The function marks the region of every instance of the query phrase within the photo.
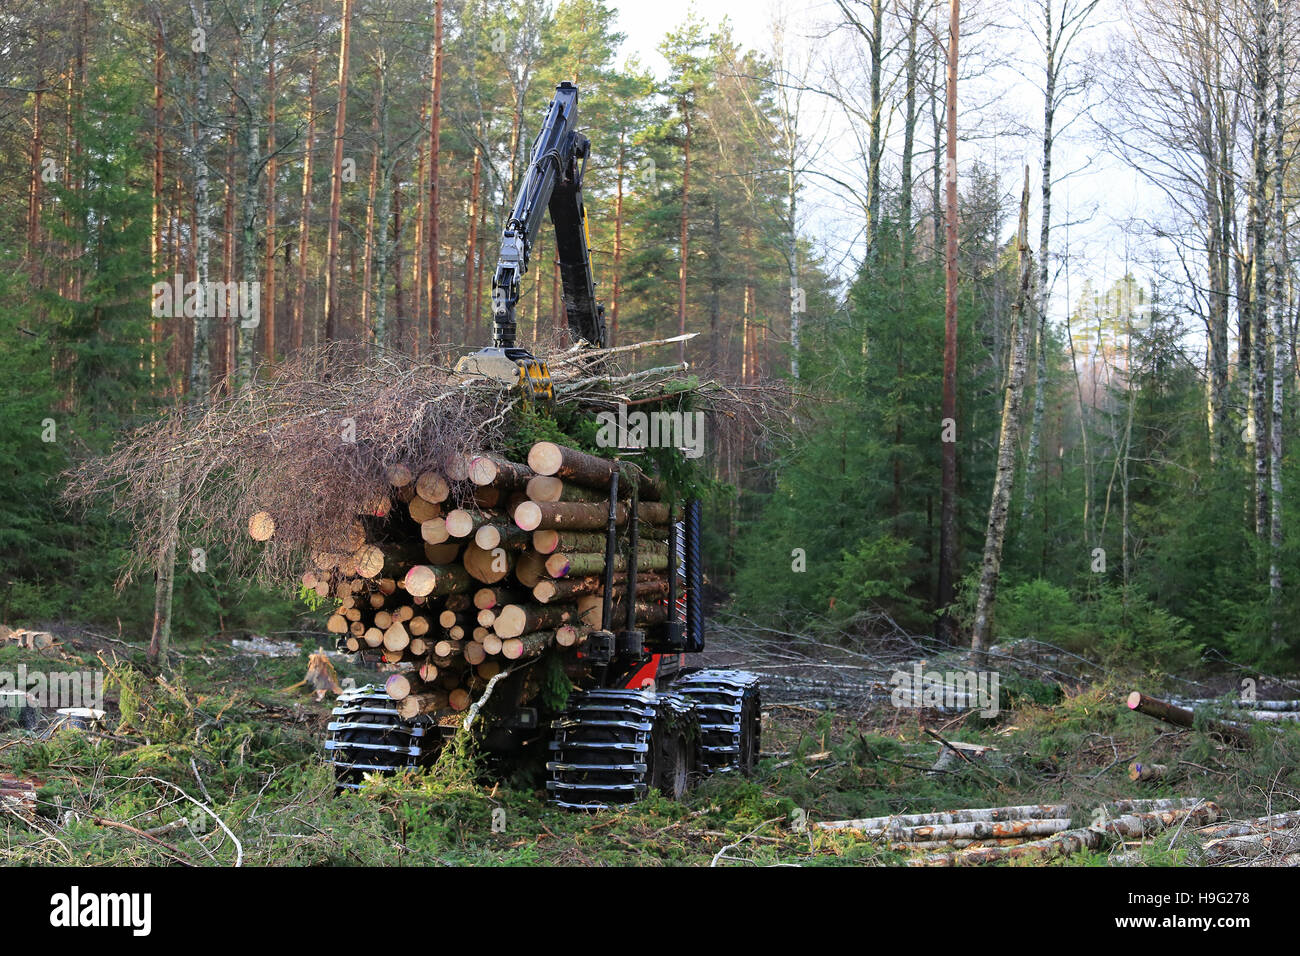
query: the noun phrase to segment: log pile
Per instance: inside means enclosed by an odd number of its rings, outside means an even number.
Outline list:
[[[657,482],[632,464],[605,459],[550,442],[534,444],[525,465],[496,454],[450,454],[439,467],[418,473],[400,464],[389,469],[390,492],[371,500],[340,537],[318,543],[302,585],[335,605],[325,625],[343,648],[391,666],[384,686],[404,718],[466,710],[496,674],[542,655],[549,648],[578,649],[594,629],[622,630],[630,612],[638,630],[668,620],[670,509]],[[611,510],[617,539],[611,594],[612,621],[605,622],[605,554]],[[276,516],[260,511],[249,520],[248,532],[255,540],[268,541],[275,535]],[[610,483],[618,474],[618,497],[611,508]]]
[[[1172,827],[1195,827],[1214,823],[1221,813],[1214,803],[1198,802],[1196,806],[1128,812],[1088,827],[1064,828],[1043,838],[1008,844],[979,845],[953,851],[933,853],[907,862],[913,866],[940,867],[989,864],[1015,860],[1041,862],[1086,850],[1098,850],[1123,840],[1140,840]]]
[[[1144,800],[1118,800],[1102,807],[1102,820],[1089,827],[1073,827],[1068,804],[1029,805],[968,809],[819,822],[812,825],[816,829],[885,843],[896,853],[923,852],[928,856],[908,861],[911,865],[952,866],[1001,862],[1014,859],[1044,860],[1088,849],[1095,849],[1120,839],[1138,839],[1175,825],[1203,826],[1214,822],[1220,813],[1216,807],[1199,799],[1172,798]],[[1211,829],[1214,835],[1234,837],[1257,830],[1231,830],[1220,834]],[[1267,820],[1279,828],[1290,821],[1285,814]]]

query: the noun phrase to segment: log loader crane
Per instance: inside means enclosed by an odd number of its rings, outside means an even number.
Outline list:
[[[704,650],[699,501],[669,503],[667,594],[653,624],[639,623],[636,598],[614,606],[616,565],[628,595],[638,595],[638,469],[610,474],[604,557],[603,614],[579,647],[555,647],[493,677],[469,711],[480,719],[485,749],[508,762],[545,747],[550,801],[567,808],[592,809],[638,800],[653,788],[674,799],[682,797],[696,777],[715,772],[752,772],[759,752],[761,719],[758,677],[742,671],[687,667],[685,654]],[[568,325],[575,337],[593,347],[608,346],[603,307],[596,297],[581,184],[591,143],[578,129],[578,87],[565,81],[558,86],[532,150],[531,161],[504,229],[492,287],[493,345],[461,358],[457,373],[497,381],[544,401],[552,395],[547,366],[516,343],[515,309],[544,213],[548,208],[555,231]],[[381,689],[366,687],[340,697],[327,742],[341,786],[354,788],[365,771],[390,771],[425,763],[450,730],[426,715],[403,720]],[[529,683],[530,674],[547,656],[559,655],[576,688],[560,711],[549,712]],[[622,507],[629,518],[617,520]]]
[[[456,370],[463,375],[476,375],[523,387],[534,396],[549,398],[551,385],[546,366],[516,344],[515,310],[543,216],[548,209],[555,229],[565,311],[570,329],[577,338],[601,349],[608,344],[603,305],[597,301],[590,256],[586,214],[582,193],[582,182],[591,141],[577,129],[578,87],[566,81],[559,85],[532,150],[531,161],[503,232],[497,267],[492,281],[493,345],[461,358]]]

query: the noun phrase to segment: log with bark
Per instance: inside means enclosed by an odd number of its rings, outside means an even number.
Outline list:
[[[1126,702],[1129,709],[1180,727],[1191,728],[1195,725],[1195,712],[1177,706],[1166,701],[1144,695],[1138,691],[1133,691],[1128,695]],[[1250,734],[1248,730],[1242,727],[1218,721],[1211,721],[1206,726],[1207,731],[1221,737],[1243,744],[1250,744]]]
[[[525,491],[527,497],[535,502],[580,501],[592,502],[607,500],[608,489],[599,490],[568,482],[554,476],[534,475],[527,483]]]
[[[486,519],[483,514],[464,509],[458,508],[447,512],[444,522],[447,532],[451,537],[460,538],[466,538],[473,534],[483,524]]]
[[[533,587],[533,596],[540,604],[569,600],[589,595],[603,596],[604,586],[603,577],[598,574],[582,577],[570,577],[559,580],[543,580]],[[636,593],[639,598],[645,598],[668,594],[668,580],[656,575],[638,576]],[[627,591],[626,574],[615,574],[614,587],[615,594],[621,596]]]
[[[1163,779],[1167,774],[1169,769],[1167,765],[1135,761],[1130,764],[1128,773],[1130,780],[1138,782],[1149,782]]]
[[[895,827],[941,826],[971,822],[996,822],[1017,820],[1063,818],[1069,816],[1071,810],[1067,804],[1042,804],[984,808],[976,808],[913,814],[904,814],[845,820],[819,822],[814,824],[816,829],[833,830],[846,829],[867,832],[883,832]]]
[[[511,661],[530,658],[541,653],[555,641],[557,633],[553,630],[542,630],[526,634],[521,637],[505,639],[502,644],[501,656]]]
[[[448,594],[453,592],[469,590],[473,582],[465,568],[452,565],[439,566],[417,565],[409,570],[404,579],[405,588],[408,593],[417,597]]]
[[[514,523],[523,530],[531,532],[539,529],[592,531],[607,528],[609,505],[605,502],[550,502],[540,503],[529,500],[518,504],[513,513]],[[626,525],[628,510],[626,504],[618,503],[616,507],[616,526]]]
[[[603,616],[603,598],[593,595],[577,599],[578,623],[594,629],[601,629],[605,627]],[[668,609],[666,605],[637,601],[634,610],[635,620],[638,625],[646,625],[663,623],[668,620]],[[616,629],[623,627],[627,612],[625,602],[616,601],[613,606],[612,627]]]
[[[490,486],[503,490],[512,490],[524,487],[533,475],[528,467],[493,455],[475,455],[469,463],[468,479],[476,486]]]
[[[529,546],[530,540],[528,533],[524,531],[511,522],[501,521],[489,521],[481,525],[475,533],[474,542],[479,548],[489,552],[499,547],[507,550],[516,551],[524,550]]]
[[[612,474],[617,470],[620,474],[620,486],[628,489],[628,495],[634,486],[642,500],[657,501],[661,496],[660,486],[635,465],[602,458],[551,442],[540,442],[533,445],[528,456],[528,464],[537,475],[557,477],[596,489],[608,489]]]
[[[399,716],[407,720],[411,720],[422,714],[430,713],[447,707],[449,702],[448,694],[440,689],[427,692],[411,694],[399,701],[397,709]]]
[[[515,638],[527,633],[554,628],[567,623],[573,623],[577,616],[577,609],[574,605],[560,604],[541,605],[531,604],[510,604],[503,606],[496,618],[493,629],[499,638]]]
[[[545,566],[548,575],[554,579],[573,577],[582,577],[602,574],[605,567],[605,555],[601,553],[579,552],[557,552],[546,557]],[[668,556],[666,552],[660,552],[648,548],[637,550],[637,567],[638,575],[642,572],[665,571],[668,566]],[[614,558],[614,568],[616,572],[627,571],[627,558],[622,554],[616,554]]]
[[[1020,860],[1042,861],[1072,854],[1085,849],[1096,850],[1122,839],[1139,839],[1173,826],[1195,827],[1214,822],[1219,816],[1219,809],[1212,803],[1203,803],[1199,807],[1123,815],[1096,826],[1066,830],[1045,838],[1011,847],[990,847],[930,855],[908,863],[914,866],[950,866],[973,865]]]

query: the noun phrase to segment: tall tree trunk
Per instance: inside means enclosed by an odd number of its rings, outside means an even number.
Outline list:
[[[208,155],[212,122],[209,112],[209,56],[206,43],[201,43],[196,51],[197,77],[195,98],[196,128],[194,143],[196,243],[195,261],[197,281],[202,289],[208,289],[212,214],[209,184]],[[199,400],[206,400],[211,387],[211,368],[209,350],[210,319],[206,308],[199,308],[194,317],[190,364],[190,395]],[[211,23],[211,0],[190,0],[195,29],[205,38]]]
[[[880,198],[881,164],[883,153],[883,125],[884,105],[882,93],[883,49],[883,0],[870,0],[872,12],[872,26],[870,46],[871,60],[870,85],[871,107],[869,151],[868,188],[868,257],[874,260],[878,250],[880,223]]]
[[[328,341],[338,337],[338,315],[339,303],[338,272],[344,139],[346,127],[346,111],[352,11],[354,0],[342,0],[343,4],[337,89],[338,101],[335,124],[330,207],[328,228],[325,299],[325,336]]]
[[[720,287],[721,277],[716,265],[710,271],[709,325],[710,333],[710,367],[715,370],[721,369]],[[712,203],[711,228],[711,241],[715,250],[720,250],[721,238],[720,217],[716,200]],[[743,328],[747,340],[748,328],[747,323]],[[746,324],[748,318],[746,312]]]
[[[919,0],[911,0],[908,10],[908,26],[904,72],[904,135],[901,165],[899,229],[901,233],[902,263],[905,271],[910,264],[913,239],[913,161],[917,112],[917,82],[918,68],[917,37],[921,12]]]
[[[376,101],[372,114],[372,136],[374,140],[367,192],[366,215],[362,257],[362,276],[360,322],[364,341],[371,342],[373,335],[373,324],[371,314],[371,307],[376,218],[376,198],[379,193],[380,163],[380,105],[378,101],[381,93],[377,85],[376,90]]]
[[[154,43],[154,92],[153,181],[151,215],[151,265],[154,281],[164,279],[164,255],[162,247],[162,225],[164,177],[163,129],[164,113],[164,37],[161,16],[159,12]],[[164,318],[154,316],[151,327],[150,372],[151,393],[159,398],[158,383],[159,350],[164,337]],[[35,131],[35,140],[40,144],[39,122]],[[39,90],[37,96],[37,114],[39,115]]]
[[[423,332],[427,315],[427,299],[423,282],[425,259],[426,223],[424,212],[427,199],[426,187],[427,179],[427,167],[425,161],[425,143],[420,143],[417,158],[418,179],[415,206],[412,212],[412,220],[414,227],[411,297],[413,303],[410,334],[412,354],[418,356],[421,352]],[[428,117],[427,103],[421,103],[421,124]]]
[[[443,0],[435,0],[435,16],[433,48],[431,111],[431,139],[430,154],[428,264],[429,312],[429,341],[431,349],[442,339],[441,318],[440,239],[440,173],[440,137],[443,37]]]
[[[1236,126],[1235,117],[1230,115],[1223,77],[1223,55],[1221,44],[1217,43],[1213,52],[1214,70],[1211,115],[1213,171],[1209,183],[1207,212],[1214,220],[1211,236],[1213,261],[1210,270],[1212,277],[1210,347],[1211,356],[1209,412],[1211,435],[1211,461],[1218,461],[1228,441],[1228,417],[1230,362],[1228,342],[1232,248],[1235,199],[1234,171],[1231,164]],[[1215,40],[1221,39],[1221,25],[1216,24]]]
[[[222,311],[221,342],[222,392],[229,395],[235,387],[236,323],[233,318],[235,305],[238,298],[237,292],[232,298],[231,292],[235,271],[235,193],[236,171],[236,98],[232,95],[228,117],[228,128],[226,150],[222,254],[224,311]]]
[[[488,204],[480,199],[478,231],[480,248],[476,250],[475,267],[473,314],[476,326],[483,314],[482,305],[485,267],[484,269],[485,250],[481,248],[484,243],[484,238],[487,234],[487,210]]]
[[[1286,359],[1285,310],[1285,260],[1283,254],[1283,238],[1286,232],[1285,183],[1285,144],[1283,128],[1286,80],[1283,13],[1279,0],[1274,0],[1275,57],[1274,102],[1272,117],[1273,177],[1273,198],[1270,255],[1273,278],[1272,325],[1273,344],[1272,363],[1272,397],[1270,443],[1271,504],[1270,525],[1270,565],[1269,578],[1272,644],[1282,646],[1281,616],[1283,591],[1281,566],[1283,539],[1282,498],[1283,494],[1282,457],[1282,437],[1284,404],[1283,383]]]
[[[297,272],[291,335],[291,344],[295,353],[303,348],[306,311],[309,227],[310,227],[316,111],[316,101],[318,70],[318,59],[313,52],[309,76],[309,86],[307,106],[307,125],[304,142],[304,153],[297,256]]]
[[[478,235],[477,231],[479,216],[482,158],[480,149],[476,141],[472,169],[468,218],[468,234],[466,244],[463,301],[464,318],[463,325],[463,341],[467,346],[474,341],[474,326],[478,315],[472,310],[473,302],[473,285],[476,273],[476,258]]]
[[[1268,419],[1266,409],[1268,383],[1266,330],[1269,326],[1268,285],[1270,158],[1269,112],[1271,20],[1271,0],[1255,0],[1255,71],[1253,76],[1255,115],[1253,135],[1253,245],[1254,277],[1253,301],[1252,386],[1251,405],[1253,417],[1254,461],[1254,516],[1256,537],[1262,542],[1268,537]]]
[[[678,320],[678,335],[686,335],[686,301],[689,253],[689,236],[688,232],[691,149],[691,119],[688,106],[684,98],[679,102],[684,128],[682,189],[679,232]],[[685,341],[679,341],[677,351],[678,364],[685,362]]]
[[[268,25],[267,41],[268,51],[268,122],[266,175],[267,179],[267,197],[264,295],[262,299],[263,345],[263,356],[268,362],[276,359],[277,308],[276,255],[277,249],[277,179],[278,172],[276,127],[277,111],[277,98],[276,51],[273,18]]]
[[[947,150],[945,240],[945,267],[946,281],[944,365],[942,389],[942,429],[956,426],[957,307],[957,208],[956,123],[957,67],[960,7],[960,0],[950,0],[949,42],[947,72]],[[940,544],[940,564],[938,582],[938,605],[941,612],[940,625],[946,638],[952,639],[952,620],[947,610],[954,598],[956,559],[956,440],[942,440]]]
[[[1035,397],[1026,458],[1025,485],[1022,502],[1023,516],[1027,519],[1033,506],[1035,474],[1037,470],[1047,384],[1046,340],[1050,268],[1049,263],[1054,122],[1059,64],[1057,34],[1054,23],[1054,0],[1043,0],[1042,7],[1045,19],[1044,48],[1046,57],[1043,123],[1040,243],[1038,254],[1037,327],[1034,342],[1035,364]],[[1062,8],[1061,17],[1067,12]]]
[[[378,228],[376,239],[374,270],[375,275],[373,341],[381,350],[391,347],[387,311],[387,287],[390,249],[389,233],[391,216],[393,219],[394,241],[400,240],[400,225],[392,215],[392,203],[396,190],[396,184],[389,190],[389,179],[391,175],[388,134],[387,58],[381,53],[377,59],[379,92],[378,97],[378,171],[381,181],[378,185],[379,193]],[[400,284],[400,266],[397,273]]]
[[[246,81],[242,94],[244,117],[244,153],[245,179],[241,205],[241,248],[242,280],[249,289],[257,280],[259,263],[256,239],[257,225],[260,218],[259,189],[262,161],[260,140],[261,94],[266,51],[263,0],[251,0],[248,28],[248,65],[244,71]],[[236,344],[237,366],[235,381],[241,387],[252,380],[257,326],[262,317],[244,317],[237,308],[231,323]]]
[[[1027,166],[1021,200],[1017,245],[1018,279],[1017,297],[1012,309],[1010,333],[1013,341],[1011,362],[1005,394],[1000,434],[998,461],[988,519],[972,638],[972,653],[977,666],[982,666],[985,649],[988,645],[999,577],[1002,549],[1015,472],[1015,446],[1020,424],[1020,410],[1030,325],[1023,312],[1030,292],[1032,261],[1027,241],[1028,229],[1029,179]]]
[[[405,324],[407,320],[407,313],[405,307],[403,285],[402,242],[402,203],[400,162],[394,168],[392,179],[393,209],[393,261],[395,317],[398,324],[397,330],[399,343],[405,342]]]
[[[802,311],[806,304],[806,298],[799,285],[797,214],[797,178],[796,174],[797,140],[793,125],[797,120],[793,117],[787,117],[785,121],[791,125],[791,135],[788,142],[786,181],[786,201],[789,232],[788,239],[788,255],[790,307],[789,312],[791,357],[790,362],[790,375],[796,382],[800,376],[800,321]]]
[[[611,312],[611,319],[609,335],[609,346],[617,345],[619,329],[619,311],[621,296],[622,237],[623,217],[624,185],[626,150],[626,130],[621,128],[619,134],[619,144],[616,166],[616,185],[613,264]]]
[[[545,261],[540,248],[535,247],[535,256],[539,266],[535,273],[533,283],[533,317],[532,340],[534,346],[540,342],[542,324],[541,307],[541,299],[542,279],[540,271],[540,263]]]
[[[30,166],[26,239],[26,258],[30,266],[36,269],[39,265],[40,223],[40,213],[42,189],[43,113],[44,78],[43,71],[38,71],[33,99],[32,122],[32,140],[29,160]],[[155,97],[160,97],[162,60],[160,47],[155,48]]]

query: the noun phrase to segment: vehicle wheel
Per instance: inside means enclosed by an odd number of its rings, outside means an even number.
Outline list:
[[[672,800],[680,800],[685,797],[691,787],[694,770],[694,747],[683,730],[670,733],[662,738],[656,756],[652,786],[659,790],[664,796]]]
[[[743,698],[740,717],[741,723],[740,746],[738,769],[746,776],[751,776],[755,770],[761,747],[761,696],[756,686],[752,691],[747,691]]]

